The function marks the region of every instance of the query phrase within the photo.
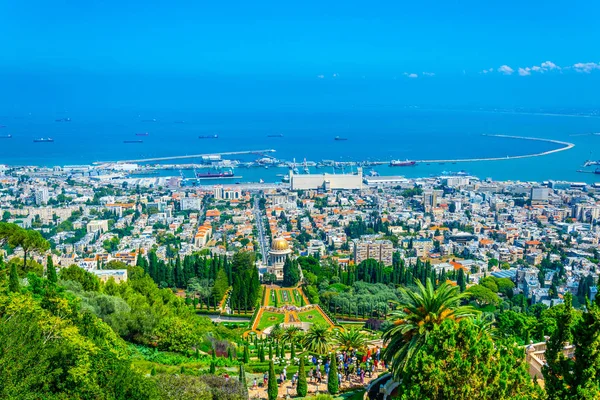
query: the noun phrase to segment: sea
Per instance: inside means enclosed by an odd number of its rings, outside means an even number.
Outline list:
[[[89,164],[98,162],[225,152],[275,150],[270,155],[280,160],[302,162],[327,160],[338,161],[418,160],[504,157],[544,152],[564,146],[555,143],[495,137],[486,135],[509,135],[549,139],[572,143],[576,146],[569,150],[532,158],[436,164],[420,163],[413,167],[392,167],[385,165],[365,168],[365,174],[375,171],[381,175],[400,175],[411,178],[435,176],[463,172],[483,179],[533,181],[559,180],[591,183],[600,182],[600,175],[593,173],[597,166],[583,168],[585,160],[600,160],[600,120],[597,116],[464,110],[448,110],[405,107],[394,109],[353,109],[333,112],[301,110],[214,112],[132,111],[101,114],[69,113],[51,114],[0,115],[0,136],[13,135],[10,139],[0,139],[0,164],[15,166],[56,166]],[[279,182],[287,168],[238,168],[234,174],[241,177],[232,182]],[[259,153],[226,157],[243,161],[252,161],[262,157]],[[334,171],[330,168],[310,169],[310,173],[335,172],[356,172],[355,168]],[[161,175],[193,176],[191,171],[166,170]],[[38,138],[53,138],[52,143],[33,143]],[[200,158],[176,161],[181,163],[200,162]],[[128,140],[142,140],[144,143],[123,143]],[[199,139],[216,134],[218,139]],[[348,140],[335,141],[336,135]],[[135,136],[147,132],[148,136]]]

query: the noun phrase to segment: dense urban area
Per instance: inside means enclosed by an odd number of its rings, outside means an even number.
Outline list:
[[[186,186],[177,178],[96,177],[64,168],[2,167],[0,171],[0,377],[0,399],[272,399],[289,397],[363,399],[600,399],[600,299],[597,295],[600,270],[600,187],[562,182],[500,182],[459,174],[431,178],[369,177],[358,175],[291,174],[290,183],[257,185],[231,184]]]

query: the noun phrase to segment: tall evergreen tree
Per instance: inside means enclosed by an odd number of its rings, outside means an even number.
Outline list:
[[[458,272],[457,281],[457,285],[459,286],[460,290],[461,293],[465,291],[466,289],[466,283],[465,274],[463,268],[460,268]]]
[[[547,342],[545,354],[546,364],[543,369],[546,390],[549,400],[557,400],[569,398],[572,385],[569,371],[572,370],[572,360],[563,354],[564,343],[572,341],[572,336],[571,327],[573,319],[572,298],[571,294],[567,292],[564,298],[564,307],[557,318],[557,328]]]
[[[277,378],[275,374],[273,361],[270,361],[269,367],[268,378],[268,386],[267,390],[268,400],[276,400],[278,396],[278,387]]]
[[[334,352],[331,357],[331,361],[329,369],[327,385],[328,391],[331,394],[337,394],[339,391],[339,381],[337,363],[336,357]]]
[[[250,356],[248,344],[244,346],[243,355],[243,362],[247,364],[250,362]]]
[[[247,389],[246,375],[245,374],[244,363],[240,363],[239,368],[239,380],[245,389]]]
[[[298,373],[297,392],[298,396],[303,397],[307,396],[307,388],[308,390],[306,377],[305,366],[304,357],[300,357],[300,363]]]
[[[9,283],[9,291],[14,293],[20,291],[20,282],[15,263],[12,263],[10,270]]]
[[[57,282],[57,276],[56,269],[53,263],[52,255],[48,255],[47,258],[47,278],[50,282],[55,283]]]

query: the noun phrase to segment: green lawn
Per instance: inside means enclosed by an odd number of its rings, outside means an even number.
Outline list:
[[[269,306],[275,306],[280,307],[286,305],[293,305],[298,307],[302,307],[301,293],[296,289],[275,289],[269,291],[269,297],[267,302]],[[273,294],[271,293],[275,293],[277,297],[277,304],[275,303]]]
[[[323,317],[319,311],[315,309],[306,311],[300,312],[298,312],[298,315],[301,322],[307,322],[317,324],[323,324],[328,325],[328,323]]]
[[[280,324],[284,322],[285,315],[282,313],[277,313],[265,311],[262,315],[257,327],[258,330],[262,331],[268,327],[273,325]]]

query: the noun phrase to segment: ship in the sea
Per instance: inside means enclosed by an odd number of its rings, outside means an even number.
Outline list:
[[[274,138],[279,138],[283,137],[283,134],[269,134],[271,135],[267,135],[267,137]]]
[[[217,139],[218,137],[218,135],[216,134],[212,135],[202,135],[197,138],[201,139]]]
[[[150,134],[147,132],[143,132],[141,133],[137,133],[134,135],[139,136],[147,136]]]
[[[12,138],[12,135],[10,134],[8,135],[6,135],[0,136],[0,139],[8,139]]]
[[[337,136],[333,139],[336,141],[344,141],[348,140],[348,139],[344,137]]]
[[[55,141],[51,138],[41,138],[37,139],[34,139],[33,142],[38,143],[46,143],[53,142]]]
[[[124,140],[123,143],[143,143],[143,141],[141,140]]]
[[[390,162],[390,166],[395,167],[399,167],[414,166],[416,165],[416,161],[408,160],[403,161],[399,160],[393,160]]]
[[[68,118],[63,118],[57,119],[54,121],[59,122],[71,122],[71,118],[70,118],[66,117]]]
[[[196,178],[203,179],[222,179],[231,178],[235,177],[233,171],[229,170],[228,171],[212,172],[202,172],[196,173]]]

